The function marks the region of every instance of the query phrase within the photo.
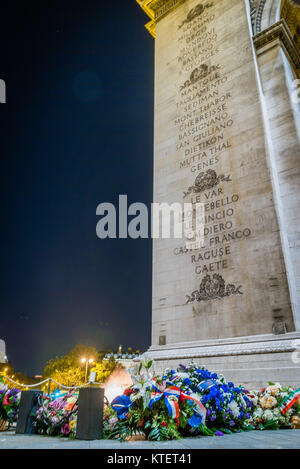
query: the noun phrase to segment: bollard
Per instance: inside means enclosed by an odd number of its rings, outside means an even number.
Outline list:
[[[22,391],[21,396],[19,409],[16,430],[16,434],[35,434],[35,429],[32,424],[32,419],[31,414],[35,412],[39,407],[38,396],[43,396],[43,392],[39,390],[30,390],[26,391]]]
[[[90,387],[80,389],[79,394],[78,409],[76,433],[76,439],[85,440],[97,440],[102,439],[103,418],[104,400],[104,389],[97,387],[88,386]]]

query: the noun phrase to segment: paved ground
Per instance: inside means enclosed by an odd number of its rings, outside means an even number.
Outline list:
[[[300,430],[278,430],[276,431],[255,431],[244,433],[229,435],[225,435],[222,437],[200,437],[188,438],[178,441],[162,442],[136,441],[120,443],[120,442],[104,440],[88,442],[58,438],[53,438],[34,435],[30,436],[16,435],[11,432],[6,432],[0,433],[0,449],[110,449],[114,450],[123,449],[164,449],[168,450],[207,449],[300,449]]]

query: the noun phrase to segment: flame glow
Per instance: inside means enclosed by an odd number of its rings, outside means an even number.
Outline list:
[[[121,387],[118,383],[114,382],[110,384],[109,385],[106,389],[105,387],[105,395],[110,403],[111,403],[114,398],[118,396],[123,394],[124,388]]]

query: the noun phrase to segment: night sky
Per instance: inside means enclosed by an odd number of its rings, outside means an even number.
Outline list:
[[[7,104],[0,104],[1,132],[1,285],[0,303],[1,313],[0,335],[6,342],[8,356],[16,370],[32,375],[41,372],[47,360],[67,352],[78,343],[94,346],[101,350],[122,346],[145,349],[150,345],[151,315],[151,279],[152,275],[151,240],[101,240],[96,237],[96,206],[103,201],[117,203],[119,194],[127,194],[129,203],[137,201],[150,204],[152,200],[153,170],[153,105],[154,41],[144,28],[147,18],[134,0],[116,0],[104,2],[93,0],[52,0],[40,2],[38,7],[30,1],[12,5],[5,15],[2,10],[0,78],[5,80],[7,88]]]

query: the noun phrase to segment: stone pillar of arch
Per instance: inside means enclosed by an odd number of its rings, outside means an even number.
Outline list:
[[[300,106],[296,88],[298,84],[297,80],[300,76],[300,2],[289,0],[260,0],[256,6],[253,24],[254,35],[253,40],[257,61],[257,76],[260,90],[268,152],[270,170],[272,178],[274,197],[279,223],[292,305],[296,329],[300,330],[300,211]]]
[[[238,383],[242,383],[254,389],[271,381],[300,386],[299,353],[293,354],[300,340],[300,177],[299,131],[297,121],[298,107],[292,85],[299,73],[299,45],[297,23],[299,8],[295,0],[160,0],[136,0],[150,18],[146,28],[155,39],[154,173],[154,202],[204,203],[206,213],[206,230],[204,246],[187,246],[184,239],[154,239],[153,259],[152,343],[149,352],[156,361],[159,370],[194,360]]]

